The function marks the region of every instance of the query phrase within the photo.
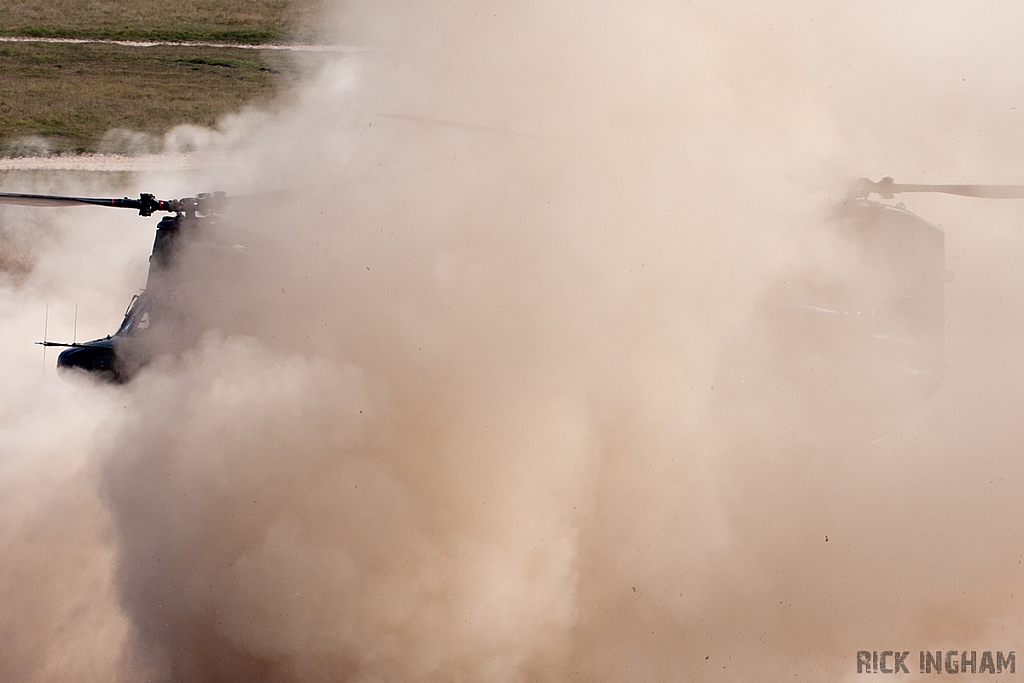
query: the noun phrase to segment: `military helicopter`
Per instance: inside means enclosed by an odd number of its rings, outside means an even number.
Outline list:
[[[889,177],[877,182],[862,178],[853,183],[843,199],[832,204],[823,221],[847,249],[844,261],[790,275],[766,295],[760,320],[769,326],[747,336],[768,343],[741,355],[763,357],[776,376],[785,375],[790,385],[829,387],[830,394],[841,395],[845,386],[856,385],[867,401],[895,395],[923,397],[941,385],[944,373],[944,321],[946,272],[943,230],[903,207],[871,200],[871,194],[890,200],[900,193],[935,192],[982,198],[1024,198],[1024,185],[945,185],[899,184]],[[137,200],[0,193],[0,204],[50,207],[91,205],[133,209],[146,218],[157,212],[171,213],[158,222],[145,289],[132,299],[116,332],[105,337],[81,343],[39,342],[45,346],[66,347],[57,360],[58,371],[80,371],[114,382],[127,382],[155,356],[183,351],[210,327],[236,328],[259,316],[259,311],[239,309],[238,300],[267,302],[267,297],[230,297],[231,288],[266,286],[268,294],[278,292],[265,275],[281,270],[263,267],[259,279],[240,277],[252,263],[280,246],[255,231],[237,228],[222,220],[219,214],[232,198],[220,192],[164,201],[144,192]],[[743,384],[744,365],[741,361],[731,369]]]
[[[902,193],[941,193],[988,199],[1024,199],[1024,185],[973,185],[899,184],[887,176],[877,183],[862,177],[851,184],[845,194],[828,202],[820,220],[828,247],[824,254],[787,269],[767,289],[749,323],[725,354],[719,379],[732,404],[746,406],[750,412],[765,412],[762,406],[786,404],[815,434],[831,428],[862,433],[864,420],[891,420],[934,393],[945,380],[945,288],[953,275],[945,266],[945,235],[942,229],[908,210],[902,203],[892,204],[870,198],[889,200]]]
[[[986,199],[1024,199],[1024,185],[982,185],[898,184],[889,176],[877,182],[862,178],[853,184],[846,198],[832,213],[843,238],[854,247],[860,292],[852,301],[868,319],[871,339],[880,347],[877,357],[887,358],[891,370],[906,377],[919,393],[929,393],[941,383],[944,371],[945,286],[953,278],[953,272],[945,269],[945,235],[941,229],[911,212],[902,203],[892,205],[870,200],[871,194],[890,201],[898,194],[917,193],[939,193]]]
[[[230,199],[222,191],[163,201],[145,192],[138,198],[98,198],[8,193],[0,193],[0,204],[47,207],[93,205],[137,210],[140,216],[148,217],[157,212],[171,213],[158,221],[145,288],[132,298],[119,327],[113,334],[92,341],[65,343],[45,340],[37,343],[47,347],[65,347],[56,361],[59,373],[83,372],[94,377],[117,383],[126,382],[155,357],[161,354],[178,352],[195,343],[212,318],[219,316],[229,325],[243,317],[241,312],[218,308],[216,304],[224,301],[223,290],[239,286],[239,275],[254,258],[267,252],[268,240],[254,231],[226,224],[218,214]]]

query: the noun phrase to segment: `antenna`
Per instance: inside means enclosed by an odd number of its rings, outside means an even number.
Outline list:
[[[73,334],[73,344],[77,343],[77,321],[78,309],[78,305],[76,302],[75,307],[74,321]]]

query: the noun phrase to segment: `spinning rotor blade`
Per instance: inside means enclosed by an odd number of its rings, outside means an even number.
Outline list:
[[[1024,186],[1018,185],[935,185],[913,184],[894,184],[893,193],[910,192],[936,192],[971,197],[997,199],[1019,199],[1024,198]]]
[[[153,194],[142,193],[138,199],[125,198],[97,198],[11,193],[0,193],[0,204],[6,204],[41,207],[87,205],[134,209],[142,216],[149,216],[158,211],[206,216],[218,213],[229,206],[244,206],[268,200],[279,201],[288,191],[236,196],[228,196],[223,192],[201,193],[193,197],[169,200],[157,200]]]
[[[971,197],[993,199],[1024,199],[1024,185],[981,185],[969,184],[947,185],[911,184],[896,184],[891,177],[886,177],[877,183],[865,178],[857,180],[850,194],[854,197],[865,198],[874,193],[885,199],[892,199],[895,194],[917,192],[929,192],[950,194]]]
[[[0,203],[27,206],[61,206],[70,204],[89,203],[93,203],[101,200],[96,200],[84,198],[62,197],[41,195],[6,193],[0,193]],[[105,201],[115,201],[113,200],[102,200]]]
[[[177,212],[181,209],[181,200],[157,200],[152,194],[141,194],[139,199],[118,198],[91,198],[12,193],[0,193],[0,204],[8,204],[30,206],[50,206],[91,205],[135,209],[139,211],[140,215],[148,216],[157,211]]]

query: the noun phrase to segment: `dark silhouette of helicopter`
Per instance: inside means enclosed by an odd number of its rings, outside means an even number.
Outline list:
[[[763,405],[785,405],[815,434],[829,428],[853,434],[862,433],[865,418],[875,422],[893,419],[937,390],[945,381],[945,289],[953,274],[945,266],[945,235],[942,229],[899,205],[871,199],[893,200],[896,194],[926,192],[995,199],[1024,198],[1024,185],[936,185],[895,183],[891,177],[877,182],[862,178],[853,183],[845,195],[829,203],[820,223],[829,236],[824,254],[788,268],[768,288],[743,331],[723,355],[719,379],[728,404],[746,406],[750,413],[764,412]]]
[[[266,252],[267,240],[253,231],[225,224],[218,214],[230,200],[223,192],[171,200],[161,200],[144,193],[138,199],[92,198],[28,194],[0,193],[0,203],[43,207],[87,205],[134,209],[147,218],[157,212],[168,212],[157,225],[145,288],[131,300],[120,326],[112,335],[90,341],[66,343],[46,341],[36,342],[45,346],[66,347],[57,360],[58,372],[82,371],[98,378],[119,383],[127,381],[156,356],[167,353],[178,353],[194,344],[216,314],[236,320],[240,317],[239,311],[228,312],[211,305],[224,300],[222,289],[239,285],[239,275],[257,251]]]
[[[769,293],[762,318],[772,329],[756,331],[759,349],[742,355],[769,354],[768,363],[798,384],[812,374],[816,377],[807,386],[828,386],[833,393],[854,384],[869,401],[896,394],[924,396],[942,384],[944,372],[945,285],[950,275],[945,269],[944,231],[900,206],[870,200],[873,193],[887,200],[900,193],[935,192],[982,198],[1024,198],[1024,185],[943,185],[899,184],[886,177],[878,183],[863,178],[855,181],[843,200],[835,203],[825,221],[849,249],[844,266],[793,274]],[[269,297],[231,297],[231,288],[266,286],[267,294],[277,294],[267,275],[281,269],[264,266],[258,278],[245,278],[247,266],[279,246],[254,231],[231,226],[218,215],[231,199],[219,192],[172,200],[158,200],[151,194],[115,199],[0,193],[0,203],[33,206],[90,205],[132,209],[147,217],[157,212],[171,213],[158,222],[145,289],[132,300],[118,329],[112,335],[81,343],[39,342],[45,346],[66,347],[56,362],[59,371],[81,371],[115,382],[126,382],[157,355],[178,353],[192,345],[211,327],[226,329],[257,318],[261,311],[239,309],[238,300],[266,308]],[[743,375],[743,362],[731,368],[737,376]]]
[[[840,234],[854,249],[852,296],[847,303],[855,305],[867,324],[860,327],[877,347],[873,361],[888,366],[887,371],[900,376],[919,394],[928,394],[941,384],[944,372],[945,285],[953,279],[953,272],[945,269],[945,235],[941,229],[909,211],[902,204],[892,205],[870,200],[871,194],[890,200],[900,193],[939,193],[989,199],[1024,199],[1024,185],[933,184],[900,184],[887,177],[876,183],[862,177],[853,184],[845,200],[832,212]],[[848,307],[844,314],[853,312]]]

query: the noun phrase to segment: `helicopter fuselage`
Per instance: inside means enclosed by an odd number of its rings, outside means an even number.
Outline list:
[[[188,316],[177,306],[182,285],[177,259],[186,240],[196,238],[211,217],[178,214],[165,217],[158,223],[145,288],[130,302],[120,326],[114,334],[87,342],[72,344],[58,356],[57,367],[60,373],[82,371],[99,378],[117,382],[128,381],[156,355],[179,350],[196,337],[187,324]]]

